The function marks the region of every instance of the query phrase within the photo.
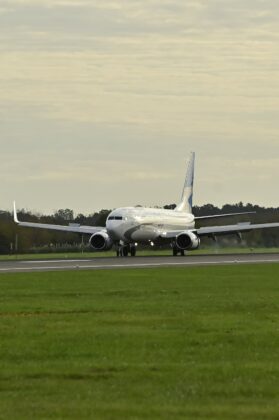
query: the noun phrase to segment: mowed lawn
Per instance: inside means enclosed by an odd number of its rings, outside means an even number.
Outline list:
[[[279,419],[279,264],[193,268],[147,269],[112,271],[88,271],[18,274],[0,275],[0,419],[7,419],[254,419]]]

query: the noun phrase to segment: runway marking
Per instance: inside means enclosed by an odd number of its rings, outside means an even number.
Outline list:
[[[187,266],[197,266],[220,265],[249,264],[268,263],[279,263],[279,259],[264,259],[260,260],[253,261],[249,260],[234,260],[220,261],[186,262],[176,262],[154,263],[141,263],[126,264],[94,265],[86,265],[68,266],[70,265],[56,266],[30,267],[22,267],[0,268],[0,272],[27,271],[33,271],[70,270],[77,269],[75,270],[84,269],[100,269],[123,268],[135,268],[158,267]]]
[[[58,263],[65,263],[65,261],[70,262],[89,262],[92,260],[88,259],[80,259],[78,260],[74,259],[68,260],[62,259],[60,260],[58,259],[54,261],[52,260],[49,262],[54,263],[52,262]],[[31,260],[27,261],[22,261],[19,263],[28,264],[32,264],[47,263],[47,261],[45,260]]]
[[[200,262],[181,262],[152,263],[132,264],[128,264],[106,265],[100,265],[92,266],[88,265],[88,266],[84,265],[79,267],[80,268],[107,268],[105,267],[112,268],[122,268],[126,267],[131,268],[149,267],[172,266],[178,266],[193,265],[197,266],[202,265],[220,265],[224,264],[247,263],[251,263],[251,261],[249,260],[241,260],[243,261],[236,260],[234,261],[230,260],[228,261],[212,261],[204,262],[206,261]],[[259,262],[267,263],[274,262],[278,262],[279,264],[279,260],[258,260],[256,261],[252,261],[252,263]]]

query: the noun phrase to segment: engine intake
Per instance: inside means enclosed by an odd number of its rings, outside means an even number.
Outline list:
[[[92,235],[89,240],[89,243],[94,250],[99,251],[105,250],[109,250],[112,248],[113,242],[109,236],[106,232],[99,232]]]
[[[176,245],[178,249],[183,250],[194,250],[199,248],[200,244],[200,238],[195,235],[194,233],[187,231],[179,234],[176,238]]]

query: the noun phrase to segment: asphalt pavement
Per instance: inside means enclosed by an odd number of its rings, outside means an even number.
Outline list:
[[[180,267],[203,266],[231,265],[238,264],[261,264],[279,263],[279,254],[236,254],[232,255],[188,255],[183,257],[179,256],[175,257],[171,256],[126,257],[126,258],[97,257],[89,259],[70,259],[72,260],[63,259],[22,261],[18,260],[8,261],[0,261],[0,273],[31,272],[58,271],[81,270],[119,269],[165,267]]]

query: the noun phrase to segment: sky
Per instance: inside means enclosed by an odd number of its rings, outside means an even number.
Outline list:
[[[18,207],[49,214],[61,207],[88,214],[98,210],[134,205],[159,206],[180,201],[189,152],[196,151],[196,170],[194,204],[212,203],[219,206],[226,203],[249,202],[261,205],[279,207],[278,192],[279,164],[279,0],[0,0],[0,180],[0,209],[11,209],[14,198]]]

